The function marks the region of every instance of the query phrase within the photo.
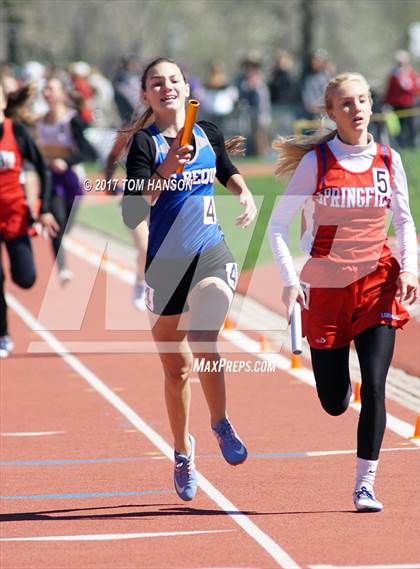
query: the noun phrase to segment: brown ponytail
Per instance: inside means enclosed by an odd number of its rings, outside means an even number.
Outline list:
[[[36,121],[39,118],[27,108],[28,104],[35,95],[37,90],[34,83],[29,82],[15,91],[8,93],[7,98],[7,105],[4,112],[5,116],[23,123],[29,126],[33,125]]]
[[[225,148],[228,153],[233,156],[245,156],[245,138],[241,136],[233,136],[225,141]]]

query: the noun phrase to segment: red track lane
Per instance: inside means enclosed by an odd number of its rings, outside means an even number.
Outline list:
[[[270,569],[279,565],[200,489],[193,503],[183,504],[172,491],[172,464],[133,426],[56,355],[25,353],[30,342],[40,340],[11,312],[11,331],[17,344],[13,357],[0,362],[2,381],[2,411],[1,432],[57,431],[63,434],[34,437],[1,437],[2,461],[64,459],[138,458],[130,461],[53,465],[2,466],[1,478],[2,496],[107,492],[138,492],[152,490],[171,490],[167,493],[76,499],[33,499],[2,501],[3,522],[2,537],[213,530],[233,530],[227,533],[112,541],[78,542],[2,542],[0,562],[2,569],[132,568],[165,569],[207,567],[246,567]],[[351,410],[336,419],[323,414],[313,390],[284,372],[228,375],[229,413],[252,453],[246,464],[233,469],[223,462],[209,427],[208,414],[199,384],[192,383],[191,430],[197,438],[197,467],[218,489],[288,553],[302,567],[319,564],[345,565],[419,563],[419,451],[383,452],[376,489],[385,506],[385,511],[374,516],[355,514],[351,500],[355,461],[353,455],[310,457],[297,456],[257,457],[263,453],[288,453],[355,448],[356,411]],[[163,401],[162,371],[156,354],[78,354],[79,359],[96,374],[170,444],[171,439]],[[105,277],[100,274],[80,332],[53,332],[61,341],[151,339],[148,333],[104,331]],[[44,242],[35,242],[40,279],[32,291],[9,290],[37,317],[51,266]],[[411,443],[387,430],[383,447],[408,448]],[[395,416],[414,423],[414,414],[390,401],[387,408]],[[120,309],[130,302],[130,287],[114,283]],[[86,263],[71,256],[72,269],[86,272]]]

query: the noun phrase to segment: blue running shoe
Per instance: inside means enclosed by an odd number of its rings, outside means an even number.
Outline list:
[[[360,512],[380,512],[383,508],[383,504],[377,500],[373,492],[373,489],[369,489],[364,486],[354,492],[353,497],[353,501],[357,511]]]
[[[192,500],[196,493],[197,487],[197,477],[194,460],[195,458],[195,440],[193,436],[189,434],[191,448],[190,457],[174,452],[175,465],[174,470],[174,483],[177,494],[182,500],[187,501]]]
[[[14,346],[13,340],[7,335],[3,336],[0,336],[0,358],[7,358],[10,353],[13,350]]]
[[[146,284],[144,280],[136,279],[136,281],[133,290],[133,303],[136,308],[143,311],[146,310],[145,298]]]
[[[224,458],[230,464],[235,466],[243,463],[246,459],[248,454],[245,446],[235,431],[233,427],[227,418],[223,418],[212,429],[217,439]]]

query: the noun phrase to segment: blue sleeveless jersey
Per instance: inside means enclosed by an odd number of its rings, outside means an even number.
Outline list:
[[[214,192],[214,182],[216,175],[216,155],[203,129],[195,123],[193,130],[196,145],[195,154],[190,162],[186,164],[182,174],[173,174],[168,181],[160,180],[154,183],[161,184],[163,189],[155,203],[151,208],[149,226],[148,255],[153,257],[168,258],[192,256],[218,244],[223,238],[223,234],[217,221],[213,196]],[[147,130],[152,135],[156,148],[155,170],[163,162],[169,150],[169,144],[157,129],[156,125],[151,125]]]

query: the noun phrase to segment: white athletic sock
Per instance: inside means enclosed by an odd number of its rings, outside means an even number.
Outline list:
[[[373,489],[377,467],[378,467],[379,460],[368,460],[357,458],[357,462],[356,479],[355,489],[358,490],[364,485],[369,491]]]

